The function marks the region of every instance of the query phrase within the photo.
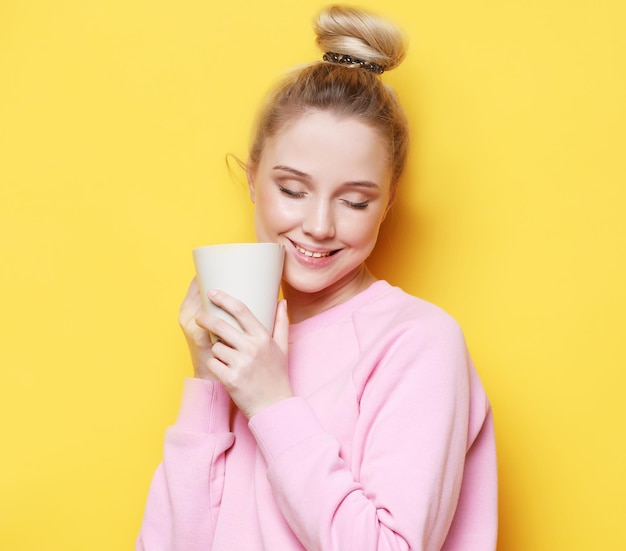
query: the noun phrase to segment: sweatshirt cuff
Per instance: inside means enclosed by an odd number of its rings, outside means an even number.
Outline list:
[[[229,423],[231,398],[220,382],[195,378],[186,378],[184,382],[181,405],[176,423],[176,427],[187,432],[216,433],[230,432]]]
[[[286,450],[308,439],[316,434],[323,432],[323,428],[306,401],[300,397],[292,397],[280,401],[262,410],[251,418],[249,422],[249,427],[257,442],[268,464]]]

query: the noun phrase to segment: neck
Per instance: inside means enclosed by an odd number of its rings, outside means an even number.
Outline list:
[[[290,323],[298,323],[346,301],[367,288],[378,279],[363,265],[359,269],[327,288],[313,293],[302,292],[283,282],[282,291],[284,297],[287,301]]]

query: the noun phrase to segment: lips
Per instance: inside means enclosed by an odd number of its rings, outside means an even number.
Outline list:
[[[294,246],[298,252],[308,257],[317,258],[321,258],[331,256],[335,251],[320,252],[316,251],[311,251],[304,248],[294,243]]]
[[[309,248],[302,246],[302,245],[290,240],[296,252],[299,253],[297,257],[305,261],[317,261],[319,262],[329,258],[338,252],[339,252],[339,249],[330,250],[328,249],[317,249]]]

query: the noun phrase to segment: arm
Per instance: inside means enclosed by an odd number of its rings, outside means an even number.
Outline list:
[[[225,453],[234,443],[234,435],[228,430],[230,398],[219,382],[196,379],[186,379],[181,408],[176,424],[166,431],[163,461],[155,473],[150,490],[141,530],[136,545],[137,551],[190,551],[211,549],[223,489],[225,460]]]
[[[191,357],[195,378],[185,380],[182,403],[176,424],[166,431],[163,462],[157,469],[153,478],[142,526],[136,545],[137,551],[182,551],[207,550],[211,548],[222,494],[225,465],[225,452],[233,445],[234,436],[229,430],[229,414],[232,401],[223,386],[206,367],[212,355],[210,334],[196,323],[203,313],[199,287],[194,278],[180,307],[179,322],[185,336]]]
[[[278,502],[291,527],[307,549],[328,551],[344,549],[375,550],[441,550],[455,511],[462,479],[466,451],[469,396],[467,355],[460,330],[452,328],[451,334],[440,342],[416,347],[415,342],[425,340],[414,332],[407,332],[397,339],[363,383],[349,465],[340,454],[340,443],[322,427],[304,399],[292,398],[271,406],[253,417],[250,424],[268,464],[268,476]]]

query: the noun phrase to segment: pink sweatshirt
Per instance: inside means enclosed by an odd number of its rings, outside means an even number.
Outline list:
[[[154,477],[136,550],[229,551],[355,550],[492,551],[496,548],[497,516],[497,478],[493,425],[489,403],[469,357],[461,330],[453,319],[437,307],[409,295],[381,280],[350,300],[290,328],[289,371],[295,397],[278,402],[255,415],[249,422],[238,412],[220,383],[196,379],[186,379],[178,420],[166,433],[163,460]]]

